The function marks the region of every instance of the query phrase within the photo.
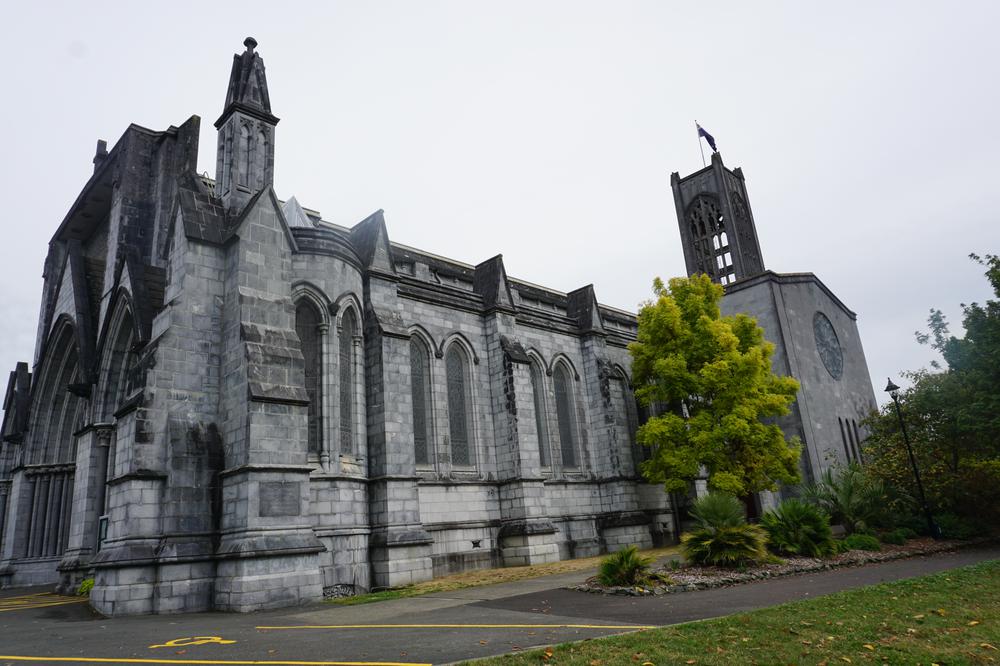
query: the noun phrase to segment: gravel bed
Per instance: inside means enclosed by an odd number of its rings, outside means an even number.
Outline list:
[[[654,570],[652,578],[647,584],[633,587],[604,587],[593,576],[582,584],[568,587],[574,590],[593,593],[629,596],[657,596],[748,583],[767,579],[844,567],[858,566],[970,547],[994,541],[986,538],[963,541],[953,540],[934,541],[928,537],[908,541],[905,545],[882,544],[882,551],[867,551],[853,550],[826,558],[786,557],[775,563],[767,563],[740,569],[728,569],[716,567],[684,566],[677,569],[661,568]]]

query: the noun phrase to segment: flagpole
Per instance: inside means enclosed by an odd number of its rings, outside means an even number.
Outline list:
[[[700,129],[696,120],[695,119],[696,129],[696,134],[703,164],[703,168],[707,166],[704,154],[700,132],[698,130]]]

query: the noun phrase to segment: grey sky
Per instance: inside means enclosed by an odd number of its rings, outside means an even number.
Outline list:
[[[348,226],[383,207],[392,240],[472,263],[502,252],[510,275],[565,291],[593,282],[600,302],[634,311],[649,294],[652,277],[685,273],[668,176],[701,168],[693,119],[714,134],[727,166],[744,168],[766,266],[780,272],[813,271],[856,313],[878,400],[887,375],[928,364],[931,354],[912,340],[931,306],[943,308],[957,328],[960,304],[990,296],[982,270],[965,255],[999,250],[998,198],[1000,3],[852,3],[484,2],[163,3],[70,2],[8,9],[0,34],[5,74],[0,109],[6,154],[0,165],[6,217],[0,252],[0,371],[32,357],[46,244],[89,175],[96,139],[117,140],[130,122],[161,130],[197,114],[203,118],[199,170],[214,174],[214,121],[222,109],[232,56],[252,34],[266,63],[273,111],[277,116],[275,189]]]

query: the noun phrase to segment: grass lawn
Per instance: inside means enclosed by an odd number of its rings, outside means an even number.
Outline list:
[[[392,599],[417,596],[430,593],[452,591],[465,588],[537,578],[543,576],[584,571],[591,569],[596,569],[603,556],[568,560],[538,565],[477,570],[438,578],[418,584],[355,596],[333,599],[328,602],[338,605],[354,605]],[[657,560],[680,552],[676,546],[640,551],[645,555]]]
[[[719,665],[744,664],[821,664],[829,666],[848,664],[975,664],[1000,663],[1000,559],[924,577],[861,588],[738,615],[564,645],[474,662],[480,666],[502,666],[550,664],[592,666],[665,666],[677,664]]]

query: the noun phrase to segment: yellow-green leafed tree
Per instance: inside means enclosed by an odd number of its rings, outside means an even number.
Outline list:
[[[652,448],[652,457],[641,465],[648,480],[664,484],[666,492],[684,491],[705,467],[711,489],[739,496],[758,491],[775,489],[778,482],[793,483],[799,480],[798,465],[801,447],[797,437],[787,440],[778,425],[762,423],[761,419],[787,414],[800,386],[794,378],[775,375],[771,369],[772,344],[766,341],[755,319],[744,314],[722,317],[718,306],[724,290],[704,275],[673,279],[665,286],[658,277],[654,282],[654,299],[643,304],[638,316],[638,340],[630,345],[637,399],[645,406],[656,406],[647,422],[638,429],[638,444]]]

